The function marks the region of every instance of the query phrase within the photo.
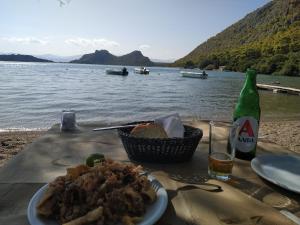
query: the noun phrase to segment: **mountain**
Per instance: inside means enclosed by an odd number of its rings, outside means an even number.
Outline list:
[[[4,55],[0,55],[0,61],[11,61],[28,62],[52,62],[52,61],[39,58],[29,55],[13,54],[2,54]]]
[[[119,63],[122,64],[136,66],[153,66],[154,64],[149,58],[144,56],[141,52],[142,51],[134,51],[130,53],[119,57],[118,58]]]
[[[48,60],[56,62],[68,62],[72,60],[74,60],[79,58],[83,55],[69,56],[62,56],[50,54],[45,54],[43,55],[34,55],[35,57]]]
[[[173,66],[197,66],[203,69],[218,69],[221,65],[225,70],[239,71],[243,72],[249,67],[255,68],[259,73],[268,74],[291,75],[300,75],[300,0],[273,0],[262,7],[247,15],[242,19],[215,36],[202,43],[186,56],[176,61]]]
[[[111,62],[112,65],[114,65],[118,57],[113,55],[106,50],[97,50],[93,53],[83,55],[80,59],[71,61],[70,63],[74,63],[91,64],[108,64]]]
[[[139,51],[134,51],[128,54],[121,56],[116,56],[110,53],[106,50],[97,50],[93,53],[83,55],[80,59],[71,61],[70,63],[75,63],[92,64],[113,65],[119,65],[140,66],[151,66],[156,65],[147,57],[143,56],[143,54]]]

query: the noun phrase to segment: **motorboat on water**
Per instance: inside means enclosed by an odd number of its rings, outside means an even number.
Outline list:
[[[205,71],[201,72],[187,71],[183,71],[179,72],[182,74],[182,77],[195,78],[203,79],[207,79],[208,75]]]
[[[125,66],[124,68],[120,70],[112,69],[108,69],[106,70],[106,74],[113,75],[127,76],[128,75],[128,71]]]
[[[134,72],[138,74],[141,74],[148,75],[150,71],[144,67],[140,67],[138,68],[134,68]]]

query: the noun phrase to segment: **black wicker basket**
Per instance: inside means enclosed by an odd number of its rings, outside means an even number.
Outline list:
[[[128,156],[131,160],[145,162],[169,163],[174,162],[181,162],[188,161],[193,155],[197,147],[199,142],[203,135],[203,131],[200,129],[185,125],[184,124],[185,131],[184,138],[165,138],[161,139],[157,138],[140,138],[132,136],[130,133],[133,127],[125,128],[118,129],[118,133],[121,139]],[[153,121],[139,121],[141,122],[129,123],[132,124],[147,123]]]

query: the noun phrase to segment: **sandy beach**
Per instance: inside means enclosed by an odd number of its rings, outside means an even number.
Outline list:
[[[259,133],[259,137],[261,140],[268,141],[278,144],[278,145],[286,147],[295,152],[300,153],[300,120],[287,121],[283,120],[281,121],[270,121],[261,123]]]
[[[41,136],[46,132],[44,131],[12,131],[10,132],[0,132],[0,167],[1,167],[10,159],[16,155],[23,150],[26,145],[29,144],[37,138]]]
[[[275,143],[281,146],[286,147],[295,152],[300,153],[300,120],[294,120],[292,121],[272,121],[262,122],[260,126],[259,135],[259,140],[263,141]],[[7,162],[16,155],[24,149],[24,147],[32,142],[37,138],[43,135],[46,131],[12,131],[10,132],[0,132],[0,168]]]

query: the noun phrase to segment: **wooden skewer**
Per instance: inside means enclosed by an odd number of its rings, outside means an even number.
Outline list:
[[[133,125],[128,125],[114,126],[107,127],[97,128],[93,129],[93,131],[99,131],[110,130],[122,128],[127,128],[134,127],[138,124],[131,124]]]

